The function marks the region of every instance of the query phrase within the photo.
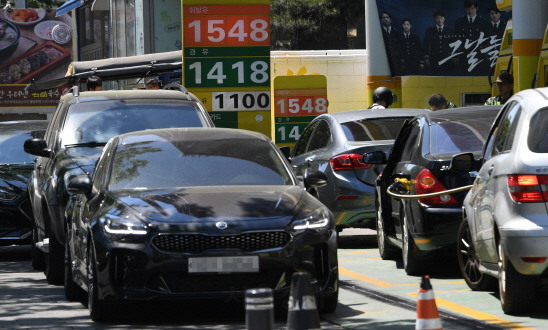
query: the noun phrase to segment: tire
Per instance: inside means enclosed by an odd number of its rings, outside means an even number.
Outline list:
[[[515,269],[505,252],[500,240],[498,245],[499,265],[499,293],[501,306],[505,314],[520,314],[531,311],[531,308],[537,287],[538,279],[534,276],[529,276],[521,274]]]
[[[64,247],[56,238],[51,227],[51,223],[50,222],[49,239],[49,252],[45,254],[45,273],[48,284],[59,285],[63,284],[64,280]]]
[[[69,231],[67,227],[66,236],[64,264],[64,288],[65,296],[68,301],[78,301],[82,300],[85,296],[85,291],[76,284],[73,279],[72,270],[72,257],[70,252],[69,243]]]
[[[384,225],[379,203],[377,199],[376,204],[376,223],[377,239],[379,250],[380,255],[383,260],[394,260],[398,258],[398,251],[394,246],[389,243],[389,240],[384,230]]]
[[[36,230],[33,225],[32,233],[31,252],[31,264],[33,269],[35,270],[39,270],[41,271],[45,269],[45,255],[43,251],[39,249],[36,245],[38,239],[37,238],[37,230]]]
[[[414,249],[415,245],[412,237],[409,232],[407,224],[407,216],[405,210],[405,208],[402,204],[400,211],[400,217],[403,224],[402,230],[403,234],[402,245],[402,258],[405,271],[407,275],[422,275],[425,273],[426,269],[424,261],[417,259],[415,255]]]
[[[90,315],[91,319],[96,322],[115,320],[117,313],[117,306],[112,304],[107,305],[102,301],[98,298],[97,285],[97,266],[92,246],[91,243],[88,247],[88,252],[86,268],[87,268],[89,284],[88,282],[88,308]]]
[[[337,308],[338,302],[339,291],[337,288],[337,291],[333,293],[326,294],[320,295],[320,306],[318,310],[320,314],[326,314],[335,312]]]
[[[457,245],[459,269],[463,277],[470,289],[474,291],[490,291],[496,288],[496,278],[490,275],[482,273],[479,270],[480,262],[477,257],[476,251],[473,244],[468,220],[465,216],[460,226],[458,234]]]

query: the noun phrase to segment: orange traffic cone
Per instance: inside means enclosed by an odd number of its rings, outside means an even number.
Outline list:
[[[431,284],[429,280],[429,276],[423,276],[422,279],[418,294],[417,313],[416,330],[442,330],[441,319],[440,321],[438,310],[435,301],[433,290]]]

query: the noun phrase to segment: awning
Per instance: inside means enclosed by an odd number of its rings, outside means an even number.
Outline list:
[[[79,82],[85,82],[87,78],[94,75],[100,77],[104,81],[108,81],[135,78],[142,78],[166,72],[172,72],[178,70],[182,70],[182,51],[171,51],[173,52],[158,53],[142,55],[91,61],[85,61],[73,62],[73,74],[69,76],[52,80],[36,82],[32,81],[26,86],[25,90],[31,93],[46,91],[51,89],[69,85],[73,85]]]
[[[57,9],[56,17],[57,17],[70,11],[74,9],[78,8],[87,3],[89,3],[93,1],[91,0],[67,0],[62,6]]]

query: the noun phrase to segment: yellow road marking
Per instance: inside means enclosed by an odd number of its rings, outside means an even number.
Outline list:
[[[434,285],[445,285],[458,284],[462,284],[467,283],[464,281],[457,281],[453,282],[449,282],[433,283],[430,284]],[[412,283],[414,284],[395,284],[392,286],[417,286],[421,284],[416,283]]]
[[[535,329],[511,322],[495,316],[482,312],[457,304],[451,302],[441,298],[435,297],[436,305],[459,313],[477,319],[509,329],[531,330],[535,330]],[[419,295],[416,293],[409,293],[410,296],[416,297]]]
[[[415,242],[417,244],[421,244],[430,243],[434,238],[434,236],[428,239],[417,240],[416,238]]]
[[[339,267],[339,273],[346,276],[368,283],[382,287],[387,287],[410,286],[415,286],[419,287],[420,283],[404,284],[394,284],[382,281],[363,275],[357,273],[344,268]],[[432,285],[440,285],[455,284],[459,284],[466,283],[463,281],[456,282],[432,283]]]
[[[353,259],[343,260],[339,259],[338,261],[340,262],[347,261],[357,261],[372,260],[381,260],[380,256],[379,258],[371,258],[357,259]]]
[[[338,253],[338,255],[353,254],[371,253],[379,253],[378,249],[373,251],[367,251],[351,252],[344,252]]]
[[[467,289],[463,290],[436,290],[435,293],[445,293],[462,292],[470,292],[473,290]],[[410,295],[414,293],[408,293]]]
[[[343,212],[339,217],[338,222],[337,220],[336,225],[339,225],[343,218],[346,214],[347,213],[349,212],[347,211],[345,212]]]

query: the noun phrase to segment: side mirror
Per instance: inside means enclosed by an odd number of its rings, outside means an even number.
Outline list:
[[[47,145],[46,141],[42,139],[29,139],[25,141],[24,146],[24,151],[32,155],[43,157],[50,157],[51,155],[51,149],[48,148]]]
[[[89,195],[92,185],[91,180],[88,175],[81,175],[75,177],[70,180],[67,186],[67,189],[70,193],[75,194],[82,194]]]
[[[382,165],[387,164],[387,157],[384,151],[374,151],[369,153],[365,153],[363,156],[363,162],[367,164],[377,164]]]
[[[309,188],[320,187],[327,185],[328,181],[328,179],[326,175],[322,172],[314,170],[306,169],[304,176],[304,184],[307,189]]]
[[[290,158],[290,148],[286,146],[282,146],[284,147],[279,147],[279,149],[285,157],[285,158],[289,160]]]
[[[474,164],[474,155],[471,153],[462,153],[460,154],[454,155],[451,161],[450,169],[454,171],[461,172],[467,172],[473,170]]]

